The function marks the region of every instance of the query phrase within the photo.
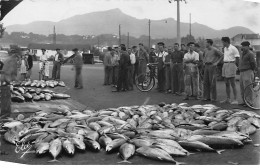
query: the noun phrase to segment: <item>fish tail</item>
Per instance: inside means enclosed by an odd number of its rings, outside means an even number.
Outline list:
[[[219,155],[220,154],[226,150],[218,150],[216,151]]]
[[[192,153],[188,152],[187,155],[189,155],[187,156],[192,155],[197,153]]]
[[[118,162],[119,164],[122,163],[127,163],[131,164],[132,162],[125,160]]]
[[[50,162],[61,162],[55,158],[53,160],[47,161]]]
[[[183,165],[187,163],[184,162],[179,162],[175,161],[176,165]]]

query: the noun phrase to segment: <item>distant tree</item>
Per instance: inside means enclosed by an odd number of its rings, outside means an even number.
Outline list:
[[[195,42],[195,40],[194,36],[190,35],[185,36],[187,37],[182,37],[181,39],[181,43],[187,44],[187,43],[191,42]]]

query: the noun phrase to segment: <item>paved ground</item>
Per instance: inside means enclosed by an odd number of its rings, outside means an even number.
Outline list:
[[[155,104],[160,102],[173,103],[179,103],[183,102],[182,97],[163,93],[158,93],[155,89],[147,93],[140,92],[136,89],[132,91],[117,93],[112,93],[111,90],[112,90],[111,86],[103,86],[104,71],[102,65],[85,65],[83,69],[84,90],[77,90],[73,88],[74,84],[74,75],[75,71],[72,71],[70,65],[66,65],[62,67],[61,81],[62,79],[68,87],[67,91],[64,93],[70,94],[73,99],[85,105],[98,110],[98,109],[131,105],[142,105],[145,101],[148,104]],[[191,165],[212,165],[221,164],[219,165],[232,164],[255,165],[259,164],[260,152],[260,147],[254,147],[253,144],[260,143],[260,130],[252,136],[253,142],[254,143],[245,145],[242,149],[228,149],[221,154],[211,153],[203,152],[205,153],[196,152],[196,154],[185,157],[176,157],[175,160]],[[107,154],[103,151],[96,153],[86,151],[82,153],[78,153],[72,158],[64,154],[58,159],[61,161],[56,164],[101,164],[103,165],[110,164],[108,165],[118,164],[116,163],[122,160],[116,154]],[[5,152],[6,150],[9,155],[1,155],[1,160],[29,164],[50,164],[47,161],[52,159],[49,155],[38,158],[33,154],[27,154],[22,158],[20,158],[22,154],[20,153],[17,154],[13,152],[16,147],[9,145],[2,141],[2,146]],[[171,163],[161,162],[152,160],[137,156],[135,156],[129,161],[136,165],[172,164]],[[218,82],[218,100],[223,100],[225,97],[225,88],[223,82]],[[225,108],[243,108],[241,107],[216,103],[216,105]],[[34,67],[33,74],[33,78],[37,79],[38,67]],[[201,101],[189,100],[188,104],[204,104]],[[236,84],[239,91],[239,83]],[[55,164],[57,163],[50,163]]]

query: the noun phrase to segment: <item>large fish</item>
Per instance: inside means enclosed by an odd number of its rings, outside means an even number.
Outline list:
[[[19,141],[19,137],[18,133],[10,130],[8,131],[4,134],[4,139],[8,142],[14,144],[15,144]]]
[[[244,145],[240,140],[232,138],[225,137],[219,136],[215,136],[210,135],[206,136],[192,136],[187,140],[194,140],[202,142],[206,144],[215,149],[216,148],[225,148],[240,147]]]
[[[106,147],[111,141],[112,143],[112,139],[110,137],[103,135],[99,138],[98,143],[99,141],[99,143],[102,147]]]
[[[95,131],[97,131],[101,129],[101,127],[98,123],[94,122],[91,122],[91,124],[90,122],[88,126],[90,126],[88,127]]]
[[[168,154],[176,156],[186,156],[190,153],[187,153],[181,150],[180,149],[173,146],[166,145],[162,143],[155,143],[150,147],[156,147],[161,149],[167,152]]]
[[[98,140],[99,136],[98,132],[94,131],[92,131],[87,133],[83,136],[85,137],[93,140],[96,141]]]
[[[120,146],[119,151],[120,156],[122,157],[123,161],[117,163],[125,163],[123,162],[128,163],[132,163],[128,161],[127,161],[130,157],[134,155],[135,151],[135,146],[132,144],[128,143],[124,143],[124,144]]]
[[[35,144],[35,149],[36,147],[35,151],[37,155],[40,155],[46,153],[48,150],[49,152],[50,144],[47,142],[43,142]]]
[[[59,99],[65,99],[70,98],[70,95],[62,93],[54,93],[53,96],[54,98]]]
[[[89,147],[92,149],[99,151],[101,148],[99,143],[98,142],[91,139],[84,139],[84,143]]]
[[[86,148],[84,141],[77,138],[72,138],[70,139],[71,141],[75,146],[77,148],[81,150],[85,150]]]
[[[191,133],[194,135],[211,135],[219,133],[220,131],[208,129],[197,129],[199,130],[195,130]]]
[[[54,159],[48,162],[52,162],[59,161],[56,159],[57,157],[60,153],[62,149],[62,143],[60,139],[61,138],[56,138],[58,139],[55,139],[50,142],[49,151],[53,157]]]
[[[73,155],[75,151],[75,147],[73,143],[72,144],[71,140],[67,139],[62,142],[62,146],[68,154]]]
[[[231,138],[237,139],[243,142],[252,142],[252,140],[249,136],[249,135],[241,133],[242,132],[227,131],[221,131],[221,132],[211,135],[214,136],[221,136]]]
[[[183,164],[185,163],[178,162],[171,157],[167,152],[163,150],[158,148],[146,147],[141,147],[137,149],[136,152],[148,158],[155,159],[163,161],[167,161],[175,163],[176,165]]]
[[[147,146],[151,146],[154,142],[155,144],[156,140],[147,138],[133,138],[135,139],[131,139],[130,142],[131,143],[135,145],[135,146],[139,148],[140,147]]]
[[[23,123],[19,121],[15,121],[15,120],[11,122],[8,122],[4,123],[2,127],[5,127],[11,129],[11,128],[23,125]]]
[[[214,152],[218,152],[216,153],[221,154],[222,151],[218,151],[212,148],[206,144],[202,142],[198,141],[193,141],[181,140],[183,141],[178,141],[179,144],[184,148],[188,150],[204,151]]]
[[[119,147],[123,144],[126,143],[126,140],[122,138],[118,138],[120,139],[116,139],[109,143],[106,147],[106,151],[109,152],[114,149],[118,148]]]

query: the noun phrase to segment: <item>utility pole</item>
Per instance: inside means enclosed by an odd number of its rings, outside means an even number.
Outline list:
[[[127,40],[127,47],[128,49],[130,45],[129,42],[129,33],[128,31]]]
[[[119,47],[121,43],[121,25],[119,23]]]
[[[150,52],[151,44],[151,38],[150,31],[151,23],[150,18],[148,22],[149,28],[149,35],[148,48],[150,49],[148,49]]]
[[[189,25],[190,30],[189,28],[190,33],[190,37],[191,37],[191,12],[190,15],[190,27]]]
[[[53,32],[53,44],[56,44],[56,32],[55,27],[54,25]]]
[[[184,1],[186,4],[186,0],[175,0],[173,1],[177,1],[177,44],[178,42],[180,46],[181,44],[180,29],[180,1]],[[169,0],[169,4],[170,3],[174,0]]]

